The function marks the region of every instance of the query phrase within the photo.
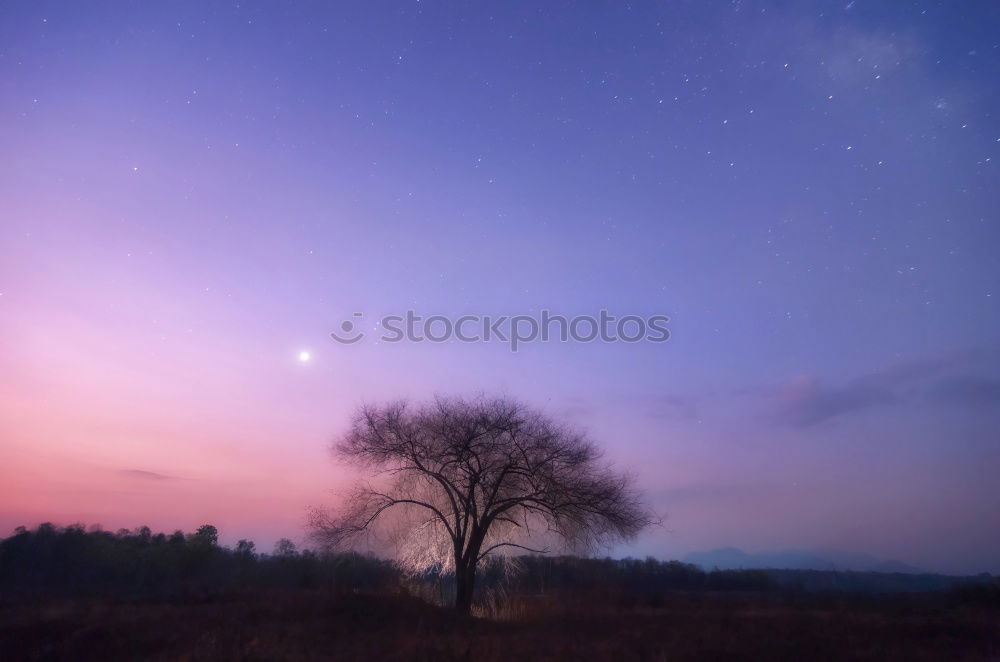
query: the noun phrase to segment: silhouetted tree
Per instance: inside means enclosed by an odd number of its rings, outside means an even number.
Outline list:
[[[456,586],[455,608],[469,614],[474,596],[477,566],[488,556],[518,550],[545,552],[528,546],[538,537],[566,544],[570,549],[587,549],[613,541],[631,539],[654,519],[641,502],[630,478],[601,463],[601,452],[584,434],[556,423],[541,413],[509,399],[438,399],[426,406],[412,409],[405,403],[361,407],[345,436],[334,447],[339,456],[386,479],[380,487],[361,482],[337,512],[314,510],[310,524],[315,539],[330,547],[339,548],[353,544],[391,509],[400,516],[391,519],[402,533],[397,558],[406,569],[417,571],[431,568],[454,571]]]
[[[284,558],[296,556],[297,551],[296,546],[293,541],[287,538],[281,538],[275,543],[273,553],[274,556]]]
[[[201,545],[208,547],[215,547],[218,543],[218,532],[215,526],[206,524],[199,527],[192,537],[192,542]]]

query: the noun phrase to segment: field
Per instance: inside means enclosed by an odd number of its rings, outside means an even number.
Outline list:
[[[299,590],[271,592],[226,600],[130,603],[106,599],[58,600],[0,610],[0,659],[238,659],[261,660],[322,659],[355,660],[485,660],[651,660],[722,659],[820,660],[824,659],[987,660],[1000,657],[1000,611],[991,606],[956,605],[935,595],[875,599],[834,597],[672,593],[647,603],[603,603],[601,596],[553,596],[516,599],[499,616],[462,619],[447,610],[406,595],[338,594],[327,591]]]
[[[260,554],[245,540],[234,549],[218,546],[214,527],[206,525],[194,533],[154,534],[145,527],[117,532],[44,524],[0,541],[0,660],[310,660],[315,659],[424,661],[471,660],[506,662],[513,660],[821,660],[825,659],[996,660],[1000,655],[1000,585],[995,578],[821,571],[704,570],[678,561],[527,556],[517,559],[515,572],[505,563],[486,564],[481,570],[474,617],[463,617],[445,605],[454,600],[454,583],[447,574],[410,575],[383,559],[355,554],[320,554],[283,542],[270,554]]]

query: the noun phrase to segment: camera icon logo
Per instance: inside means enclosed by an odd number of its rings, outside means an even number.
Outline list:
[[[334,331],[329,334],[334,340],[342,344],[353,344],[361,340],[365,335],[363,331],[358,330],[356,322],[349,319],[343,321],[340,326],[341,333]],[[359,320],[363,317],[363,313],[359,312],[354,312],[353,317]]]

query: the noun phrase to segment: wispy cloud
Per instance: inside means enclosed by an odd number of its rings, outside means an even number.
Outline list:
[[[177,477],[150,471],[138,469],[123,469],[116,471],[119,475],[132,478],[147,480],[161,481],[166,480],[176,480]]]
[[[972,406],[1000,404],[1000,379],[970,375],[963,375],[941,379],[933,384],[928,394],[934,399],[946,402]]]
[[[898,395],[891,389],[883,385],[873,384],[864,378],[840,387],[829,387],[816,378],[800,378],[785,387],[778,410],[778,418],[783,421],[798,426],[814,425],[841,415],[881,405],[891,404],[898,401]]]
[[[978,350],[948,354],[934,358],[898,363],[855,378],[841,385],[829,385],[814,377],[800,377],[772,391],[778,420],[797,426],[812,426],[845,415],[875,408],[905,404],[925,406],[980,406],[1000,402],[1000,379],[985,373],[998,368],[990,353]]]

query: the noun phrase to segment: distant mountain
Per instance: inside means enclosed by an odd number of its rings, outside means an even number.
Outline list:
[[[685,556],[683,560],[708,570],[715,568],[724,569],[782,569],[805,570],[846,570],[872,572],[919,574],[924,571],[897,560],[889,560],[879,559],[868,554],[833,550],[786,550],[749,553],[737,548],[730,547],[692,553]]]
[[[872,572],[894,573],[917,574],[924,574],[926,571],[897,560],[886,560],[880,562],[870,569]]]

